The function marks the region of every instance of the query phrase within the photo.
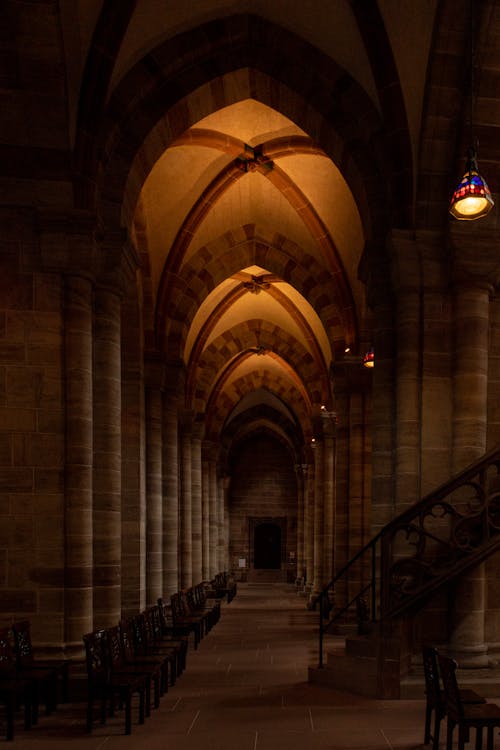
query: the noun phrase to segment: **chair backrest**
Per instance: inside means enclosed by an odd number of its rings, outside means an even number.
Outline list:
[[[174,624],[177,619],[182,618],[183,614],[183,610],[182,606],[179,591],[171,596],[170,601],[171,599],[171,608]]]
[[[132,660],[135,656],[134,641],[133,630],[131,622],[126,620],[120,620],[120,634],[122,651],[125,662]]]
[[[456,661],[448,657],[438,654],[438,661],[444,692],[444,699],[448,716],[457,723],[463,719],[463,707],[459,688],[457,683],[455,671],[457,667]]]
[[[23,669],[32,665],[34,659],[30,631],[30,623],[27,619],[13,624],[12,629],[14,640],[14,645],[15,653],[18,665]]]
[[[7,627],[0,629],[0,674],[5,675],[9,675],[16,671],[16,659],[12,641],[13,637],[11,629]]]
[[[86,659],[86,665],[89,682],[99,682],[107,679],[109,673],[108,658],[107,635],[106,630],[97,630],[83,636],[83,640],[85,645]]]
[[[149,649],[154,649],[158,639],[157,636],[157,628],[155,620],[155,607],[147,607],[142,614],[143,616],[143,626],[144,640],[146,651]]]
[[[431,646],[423,646],[422,651],[423,664],[425,683],[425,690],[428,701],[435,707],[444,707],[444,701],[442,695],[439,673],[438,660],[438,650]]]
[[[121,641],[120,630],[120,625],[116,625],[107,629],[107,643],[109,659],[109,665],[111,670],[117,669],[123,666],[123,658]]]
[[[129,622],[133,640],[134,651],[136,655],[143,655],[147,653],[147,639],[145,617],[144,613],[139,613],[132,618]]]

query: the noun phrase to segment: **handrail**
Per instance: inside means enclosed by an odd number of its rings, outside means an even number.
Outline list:
[[[369,614],[371,621],[400,615],[412,608],[419,607],[437,588],[483,560],[500,547],[500,446],[489,452],[390,521],[336,573],[332,579],[310,602],[311,609],[320,605],[319,642],[319,667],[323,666],[323,636],[341,616],[370,589],[371,595]],[[366,584],[366,571],[362,567],[358,591],[325,622],[332,609],[331,600],[341,581],[349,582],[348,576],[354,565],[364,557],[371,550],[371,573]]]

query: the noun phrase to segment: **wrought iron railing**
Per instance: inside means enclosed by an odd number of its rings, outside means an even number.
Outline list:
[[[312,602],[312,606],[319,610],[319,667],[323,666],[324,637],[340,619],[356,605],[359,628],[365,619],[374,622],[380,619],[398,616],[421,607],[430,595],[443,585],[484,560],[500,547],[500,448],[496,448],[395,518],[344,566]]]

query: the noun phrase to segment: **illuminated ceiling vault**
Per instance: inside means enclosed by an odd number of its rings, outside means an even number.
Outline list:
[[[76,145],[80,206],[93,205],[93,171],[99,162],[97,186],[104,226],[125,227],[140,258],[146,355],[176,367],[182,362],[185,377],[182,408],[194,414],[205,427],[205,438],[223,445],[266,430],[285,443],[298,463],[314,434],[315,417],[322,407],[334,412],[334,368],[347,349],[361,361],[364,348],[372,343],[372,321],[366,300],[366,282],[383,277],[388,227],[409,227],[415,215],[417,188],[415,165],[419,157],[429,56],[438,0],[417,3],[389,0],[367,3],[350,0],[292,3],[287,0],[199,0],[188,4],[164,0],[128,0],[117,5],[91,0],[85,3],[61,4],[63,34],[75,62],[68,79],[68,114]],[[113,54],[102,55],[101,36],[113,44]],[[97,70],[108,88],[92,85]]]
[[[186,367],[186,407],[205,417],[207,438],[217,439],[242,400],[258,393],[260,406],[266,408],[266,417],[252,409],[254,427],[265,425],[281,435],[275,416],[284,417],[292,436],[298,430],[305,442],[312,436],[312,415],[322,404],[332,408],[330,369],[336,353],[357,342],[356,309],[363,306],[363,291],[356,275],[364,243],[362,224],[352,194],[338,169],[298,126],[270,107],[249,98],[224,108],[199,121],[166,149],[143,184],[136,215],[136,241],[149,259],[149,295],[154,305],[157,343],[170,359],[181,358]]]

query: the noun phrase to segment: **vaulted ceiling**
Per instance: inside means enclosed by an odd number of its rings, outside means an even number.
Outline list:
[[[214,441],[266,429],[285,442],[297,459],[314,434],[314,417],[322,407],[335,409],[331,367],[348,353],[359,362],[371,336],[371,319],[366,300],[366,267],[383,268],[386,234],[391,227],[411,228],[440,211],[446,203],[449,174],[456,161],[458,133],[433,158],[428,147],[455,127],[463,106],[457,72],[462,69],[468,5],[428,0],[378,0],[377,4],[345,0],[290,2],[286,0],[199,0],[190,4],[164,0],[124,0],[120,3],[85,0],[79,3],[60,2],[65,48],[72,51],[67,83],[69,116],[80,169],[80,196],[94,195],[105,223],[125,225],[141,260],[147,350],[159,352],[166,362],[182,361],[186,370],[184,406],[204,418],[206,436]],[[488,3],[490,23],[496,3]]]

